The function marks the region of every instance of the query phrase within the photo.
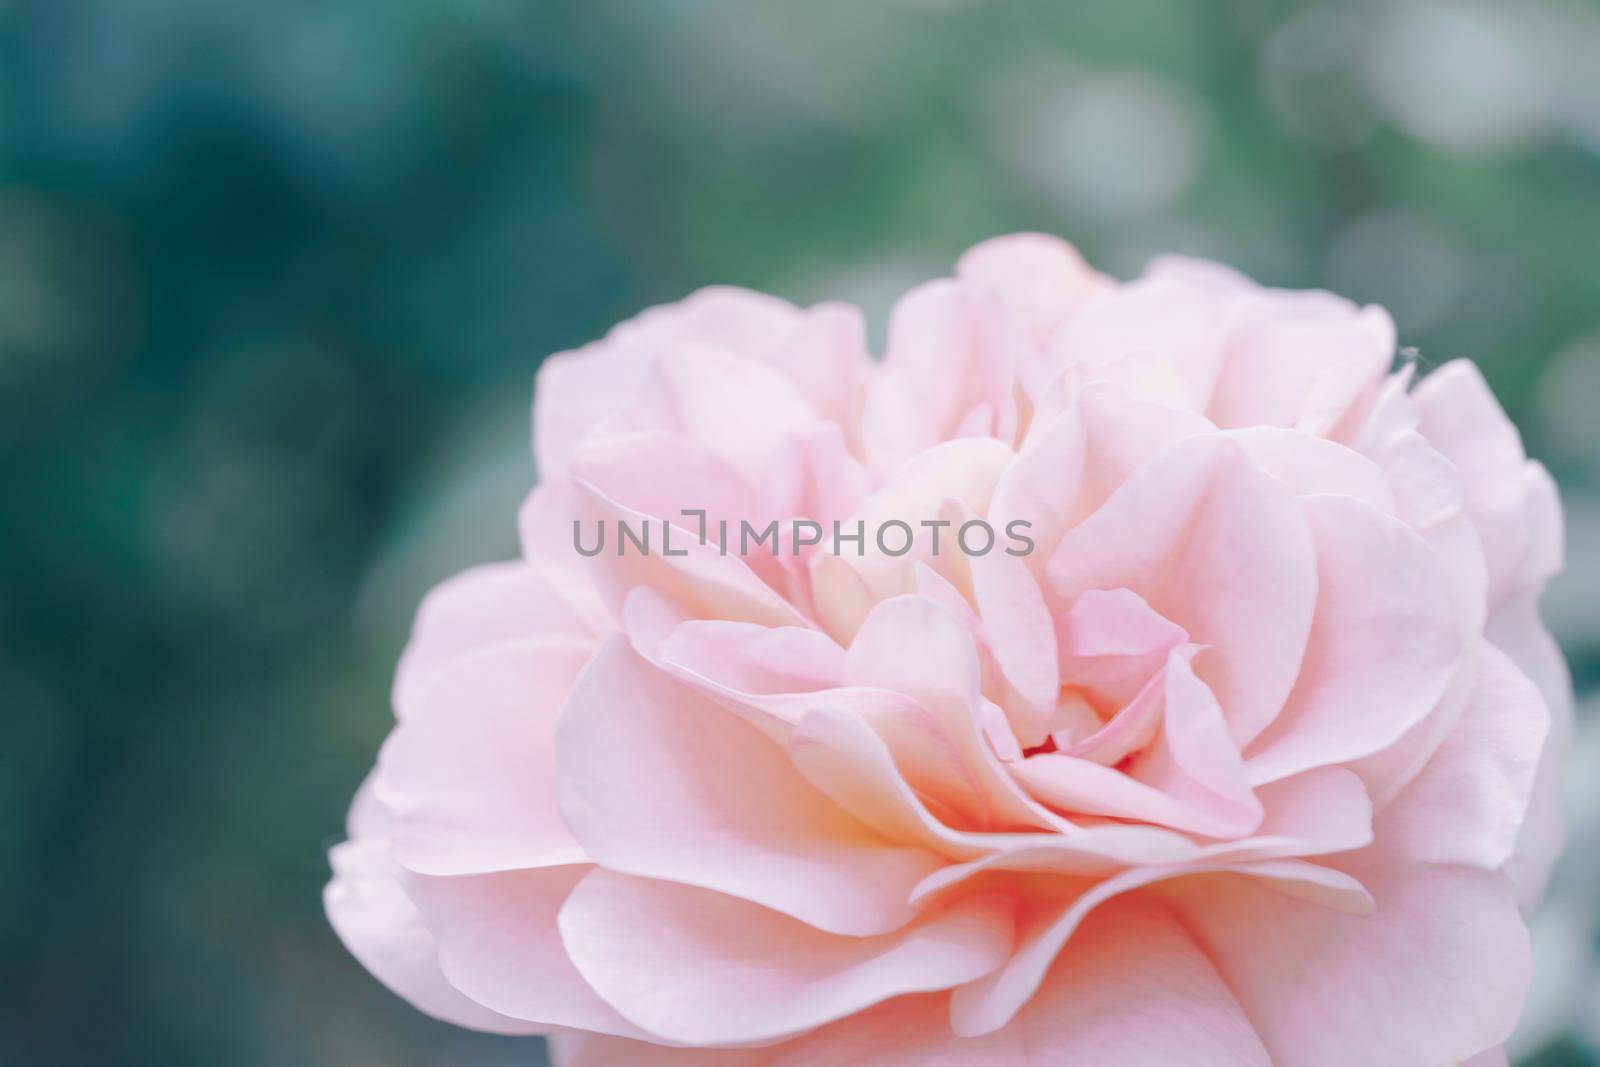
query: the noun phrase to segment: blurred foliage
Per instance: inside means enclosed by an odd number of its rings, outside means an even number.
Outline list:
[[[1600,78],[1600,6],[1573,2],[1057,3],[431,0],[0,0],[0,695],[6,718],[0,786],[0,1064],[532,1064],[536,1045],[461,1033],[412,1013],[347,959],[320,916],[323,853],[387,726],[387,677],[420,592],[458,567],[514,552],[513,507],[532,478],[526,423],[531,376],[542,354],[583,342],[633,310],[710,282],[745,284],[796,298],[857,298],[881,324],[890,293],[945,270],[962,247],[997,232],[1035,228],[1067,235],[1101,266],[1126,275],[1159,249],[1215,255],[1277,285],[1329,287],[1388,305],[1425,361],[1474,357],[1564,484],[1572,510],[1571,571],[1549,608],[1586,693],[1600,678],[1600,627],[1592,601],[1600,566]],[[1548,974],[1521,1047],[1538,1065],[1596,1064],[1598,972],[1583,954]],[[1581,820],[1557,891],[1578,902],[1546,938],[1593,942],[1600,832]]]

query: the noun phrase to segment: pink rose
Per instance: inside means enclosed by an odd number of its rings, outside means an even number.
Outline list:
[[[548,1033],[565,1067],[925,1067],[1438,1065],[1500,1062],[1529,976],[1527,936],[1519,907],[1536,899],[1558,845],[1551,767],[1570,711],[1568,681],[1535,606],[1562,553],[1557,495],[1470,364],[1393,372],[1394,329],[1386,314],[1324,293],[1268,290],[1213,264],[1163,259],[1127,285],[1095,273],[1064,243],[1028,234],[987,242],[897,304],[883,361],[867,356],[859,312],[716,288],[649,312],[541,368],[534,420],[541,483],[522,510],[525,557],[451,579],[425,601],[395,683],[396,726],[354,808],[325,899],[333,926],[372,973],[424,1011],[465,1026],[511,1034]],[[648,553],[618,541],[619,523],[653,538]]]

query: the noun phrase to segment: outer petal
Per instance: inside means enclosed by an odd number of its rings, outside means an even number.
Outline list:
[[[1495,871],[1510,859],[1526,814],[1550,718],[1538,691],[1504,654],[1485,642],[1479,646],[1476,685],[1462,716],[1422,772],[1391,806],[1387,832],[1391,843],[1414,857],[1437,863],[1453,863]]]
[[[1449,583],[1436,556],[1412,530],[1351,497],[1319,496],[1302,502],[1317,546],[1319,588],[1314,627],[1298,682],[1278,719],[1255,742],[1248,755],[1252,782],[1267,782],[1313,767],[1346,762],[1377,752],[1392,744],[1437,706],[1466,651],[1454,615]]]
[[[1526,497],[1529,487],[1523,476],[1526,459],[1520,438],[1475,366],[1466,360],[1456,360],[1427,376],[1412,393],[1421,417],[1421,433],[1460,471],[1469,516],[1479,531],[1489,568],[1489,602],[1494,606],[1519,584],[1537,544]]]
[[[949,280],[930,282],[911,291],[897,303],[891,316],[885,362],[867,391],[863,417],[863,443],[871,466],[884,473],[938,442],[961,436],[994,436],[1010,444],[1018,426],[1015,373],[1022,340],[997,298]]]
[[[543,479],[560,475],[570,454],[595,425],[624,405],[645,380],[653,354],[645,345],[615,345],[608,339],[575,351],[555,354],[544,360],[538,371],[533,420],[535,461]],[[613,337],[632,327],[626,324],[613,333]]]
[[[434,938],[400,885],[383,837],[355,840],[335,846],[330,855],[335,875],[323,894],[329,922],[352,955],[387,987],[428,1015],[469,1028],[507,1034],[539,1033],[539,1025],[499,1014],[474,1001],[448,982],[441,970]]]
[[[1527,936],[1508,883],[1502,875],[1466,868],[1420,864],[1380,851],[1385,831],[1379,826],[1377,845],[1344,865],[1372,891],[1378,906],[1371,916],[1351,916],[1273,892],[1245,879],[1230,877],[1172,883],[1172,897],[1183,920],[1232,989],[1276,1063],[1298,1067],[1347,1067],[1352,1063],[1384,1067],[1451,1067],[1506,1038],[1517,1017],[1530,972]]]
[[[1226,356],[1208,412],[1220,427],[1263,425],[1292,427],[1319,434],[1330,430],[1347,410],[1376,388],[1392,362],[1395,349],[1395,327],[1386,312],[1376,306],[1358,309],[1347,301],[1322,292],[1287,292],[1258,289],[1229,325]]]
[[[1221,326],[1228,307],[1184,279],[1150,275],[1108,291],[1085,304],[1054,337],[1050,354],[1057,368],[1086,371],[1089,376],[1114,379],[1135,398],[1203,414],[1214,388],[1223,352]]]
[[[1490,611],[1485,632],[1540,688],[1551,715],[1550,736],[1535,785],[1533,801],[1521,839],[1509,867],[1525,905],[1539,898],[1562,842],[1559,795],[1560,763],[1571,735],[1572,689],[1563,659],[1538,615],[1538,601],[1546,582],[1562,567],[1563,537],[1560,501],[1553,481],[1541,465],[1527,461],[1520,438],[1473,364],[1457,360],[1430,374],[1414,391],[1423,434],[1460,472],[1466,499],[1466,510],[1482,542],[1488,566]]]
[[[669,347],[685,343],[712,346],[783,371],[825,412],[850,394],[866,362],[858,321],[850,322],[854,309],[828,304],[803,313],[779,298],[730,287],[712,287],[700,290],[679,303],[652,308],[615,328],[606,338],[575,351],[555,354],[541,364],[535,396],[535,452],[542,477],[558,475],[577,444],[613,415],[627,406],[644,386],[658,357]]]
[[[728,1049],[715,1049],[672,1047],[612,1036],[576,1033],[551,1036],[549,1044],[554,1067],[769,1067],[778,1050],[771,1047]]]
[[[536,640],[489,649],[456,663],[433,685],[415,714],[396,729],[381,753],[375,791],[391,815],[395,858],[418,873],[458,874],[583,862],[585,857],[557,815],[553,783],[555,720],[578,673],[589,658],[588,648]]]
[[[1215,873],[1242,874],[1291,898],[1356,915],[1370,914],[1372,902],[1364,887],[1349,875],[1329,868],[1299,861],[1283,860],[1233,865],[1223,863],[1135,868],[1101,881],[1081,885],[1081,891],[1060,901],[1062,891],[1070,893],[1074,883],[1068,881],[1048,897],[1020,909],[1017,950],[1001,969],[955,991],[952,997],[952,1025],[958,1034],[981,1035],[1008,1025],[1036,993],[1057,960],[1073,951],[1070,940],[1097,909],[1138,889],[1171,879]]]
[[[1152,902],[1125,897],[1098,910],[1076,934],[1028,1004],[1008,1026],[978,1038],[953,1037],[945,1027],[942,997],[905,998],[825,1029],[780,1051],[772,1067],[814,1067],[836,1064],[870,1064],[877,1067],[1052,1067],[1067,1065],[1141,1067],[1269,1067],[1272,1063],[1236,1000],[1200,948],[1168,910]]]
[[[715,889],[763,905],[835,933],[861,935],[884,933],[911,919],[910,892],[940,861],[930,851],[893,845],[837,807],[796,771],[784,749],[733,713],[647,665],[618,636],[601,651],[573,693],[560,728],[558,770],[563,817],[592,857],[610,870]]]
[[[1059,239],[1041,234],[1021,233],[987,240],[968,250],[957,263],[956,278],[969,287],[989,293],[1000,299],[1030,344],[1021,348],[1018,357],[1018,374],[1025,391],[1036,397],[1060,370],[1049,358],[1050,339],[1087,303],[1100,294],[1112,291],[1116,283],[1088,266],[1074,248]]]
[[[677,344],[665,348],[631,404],[597,428],[597,433],[614,434],[641,431],[661,431],[680,434],[700,442],[754,479],[790,437],[819,423],[820,417],[790,380],[770,368],[721,347],[699,344]]]
[[[1557,646],[1539,618],[1532,595],[1502,605],[1490,622],[1488,637],[1502,649],[1539,685],[1549,716],[1549,728],[1532,789],[1528,811],[1513,855],[1506,865],[1525,907],[1540,899],[1565,839],[1561,798],[1562,764],[1569,754],[1574,726],[1573,692],[1566,664]]]
[[[1000,297],[1022,322],[1034,343],[1041,345],[1087,300],[1116,284],[1086,264],[1074,247],[1055,237],[1034,233],[1020,233],[986,240],[965,252],[957,263],[956,274],[961,281],[989,291]]]
[[[457,660],[480,650],[533,637],[566,638],[576,646],[595,643],[591,630],[579,614],[533,569],[519,560],[474,567],[441,583],[428,594],[418,609],[411,637],[396,671],[393,701],[397,717],[404,719],[415,709],[432,683]]]
[[[746,901],[695,888],[625,876],[598,869],[585,878],[561,912],[560,925],[566,947],[586,979],[623,1014],[648,1031],[674,1042],[702,1045],[755,1043],[799,1033],[901,994],[948,988],[984,975],[1000,963],[1011,949],[1012,915],[1004,899],[976,896],[893,934],[863,938],[834,936]]]
[[[404,887],[439,944],[440,967],[452,985],[486,1008],[537,1025],[540,1030],[565,1027],[638,1037],[645,1036],[600,999],[576,971],[557,934],[556,915],[573,888],[589,868],[583,864],[458,877],[405,875]]]

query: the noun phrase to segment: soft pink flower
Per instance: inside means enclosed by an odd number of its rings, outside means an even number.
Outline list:
[[[1537,615],[1538,594],[1561,560],[1557,494],[1469,363],[1394,371],[1395,333],[1386,313],[1323,293],[1268,290],[1216,264],[1164,259],[1127,285],[1097,274],[1060,241],[1025,234],[984,243],[895,307],[883,361],[868,358],[859,313],[716,288],[649,312],[540,370],[534,424],[541,483],[522,510],[525,558],[461,574],[426,599],[395,683],[396,727],[334,853],[327,910],[349,949],[382,980],[427,1013],[481,1030],[549,1034],[565,1067],[916,1067],[1445,1065],[1494,1062],[1517,1017],[1530,963],[1523,919],[1559,846],[1550,772],[1570,710],[1564,667]],[[675,555],[573,551],[572,527],[672,522]],[[704,509],[707,525],[780,522],[781,552],[702,544],[682,509]],[[1029,530],[1030,554],[951,552],[951,532],[975,518]],[[794,519],[867,525],[866,546],[801,545]],[[879,550],[870,531],[894,519],[917,531],[905,555]],[[945,521],[945,551],[933,552],[928,522]]]

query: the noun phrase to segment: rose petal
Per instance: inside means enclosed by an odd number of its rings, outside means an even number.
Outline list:
[[[1034,233],[1018,233],[984,241],[965,252],[957,263],[956,276],[965,283],[986,290],[1001,298],[1021,321],[1034,344],[1043,345],[1060,326],[1088,300],[1113,286],[1112,281],[1091,268],[1071,245],[1055,237]]]
[[[649,587],[677,602],[690,616],[729,619],[772,625],[808,626],[808,622],[789,601],[762,581],[738,555],[721,551],[714,536],[701,545],[693,528],[674,523],[670,554],[662,549],[662,521],[625,507],[588,483],[576,482],[574,486],[575,521],[581,521],[584,531],[597,531],[604,522],[609,538],[603,550],[584,561],[597,589],[615,616],[620,616],[623,602],[634,587]],[[620,523],[642,537],[649,536],[649,552],[621,540]]]
[[[392,733],[380,757],[375,792],[391,816],[395,858],[404,866],[421,874],[460,874],[582,862],[586,858],[555,812],[554,739],[556,720],[574,680],[590,657],[588,648],[534,640],[491,648],[454,663],[427,692],[420,707]]]
[[[562,818],[595,861],[611,870],[709,888],[764,905],[836,934],[869,935],[896,929],[910,920],[909,892],[939,861],[929,851],[893,845],[834,805],[795,770],[783,748],[732,713],[648,666],[618,637],[604,647],[573,692],[559,730],[557,771]]]
[[[928,996],[902,999],[824,1029],[781,1050],[772,1067],[810,1067],[814,1064],[870,1064],[874,1067],[1056,1067],[1062,1063],[1126,1067],[1268,1067],[1272,1063],[1242,1009],[1195,942],[1167,910],[1151,902],[1125,898],[1099,908],[1080,929],[1030,1001],[1007,1027],[979,1037],[953,1038],[944,1023],[944,998]]]
[[[1086,590],[1126,588],[1137,593],[1165,618],[1182,627],[1192,641],[1210,648],[1195,666],[1220,701],[1233,736],[1243,745],[1273,721],[1292,687],[1305,649],[1317,594],[1316,558],[1301,510],[1279,482],[1253,467],[1237,444],[1218,437],[1195,437],[1170,446],[1133,474],[1105,505],[1062,538],[1047,567],[1054,593],[1069,604]]]
[[[1011,444],[1018,422],[1015,376],[1022,340],[996,298],[948,279],[925,284],[902,296],[891,314],[885,361],[867,391],[862,420],[863,443],[871,466],[885,473],[938,442],[961,436],[991,436]],[[974,412],[985,412],[975,425],[971,417]]]
[[[974,897],[889,935],[843,938],[746,901],[691,887],[635,878],[596,868],[576,889],[559,916],[563,940],[583,976],[626,1017],[663,1039],[692,1044],[758,1043],[796,1034],[902,994],[947,988],[976,978],[998,966],[1011,947],[1012,917],[1004,898]]]
[[[478,1003],[501,1014],[538,1025],[541,1030],[564,1027],[637,1037],[645,1036],[600,999],[577,972],[564,949],[556,927],[556,914],[589,867],[585,864],[454,877],[406,874],[403,885],[438,944],[440,967],[451,984]]]
[[[409,642],[397,666],[392,699],[397,717],[408,717],[437,678],[457,660],[477,651],[538,636],[570,639],[574,648],[595,643],[593,633],[580,614],[552,588],[545,578],[519,560],[474,567],[439,584],[426,596],[418,610]]]
[[[1403,524],[1350,497],[1321,496],[1304,499],[1303,508],[1317,546],[1318,586],[1315,621],[1299,679],[1276,722],[1255,741],[1248,758],[1251,781],[1260,784],[1312,767],[1352,761],[1391,745],[1436,706],[1460,663],[1464,646],[1452,612],[1452,596],[1439,562],[1423,541]]]
[[[1526,814],[1549,719],[1539,692],[1505,655],[1485,642],[1478,649],[1476,683],[1463,714],[1421,773],[1389,806],[1387,845],[1417,860],[1499,869],[1511,856]]]
[[[544,1029],[537,1024],[499,1014],[466,996],[446,979],[440,968],[436,942],[398,881],[385,839],[370,838],[337,844],[329,854],[335,874],[323,893],[325,908],[331,925],[351,954],[388,988],[428,1015],[469,1028],[504,1034],[532,1034]]]
[[[1502,876],[1468,868],[1401,864],[1374,846],[1342,865],[1371,890],[1378,906],[1370,916],[1352,916],[1276,893],[1242,878],[1176,881],[1170,898],[1247,1013],[1275,1062],[1318,1067],[1347,1067],[1352,1061],[1382,1067],[1448,1067],[1504,1040],[1516,1019],[1529,973],[1527,935],[1508,884]]]

